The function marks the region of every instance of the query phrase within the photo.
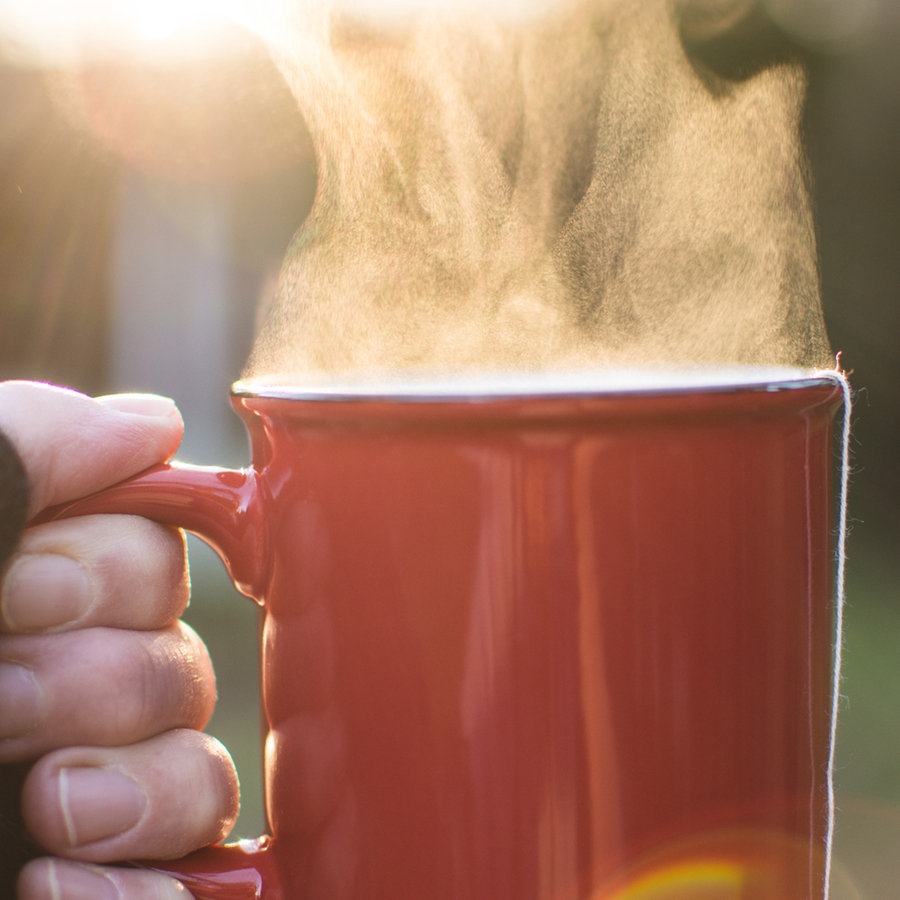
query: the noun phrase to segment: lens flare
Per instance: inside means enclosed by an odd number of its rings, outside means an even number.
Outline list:
[[[773,829],[726,829],[706,831],[674,839],[659,846],[592,895],[591,900],[735,900],[742,898],[821,896],[824,883],[824,857],[821,849],[806,836]]]
[[[722,900],[739,896],[739,892],[745,881],[744,873],[738,864],[731,862],[711,859],[690,861],[667,866],[639,877],[636,881],[612,896],[608,900],[683,900],[686,896],[696,900]]]

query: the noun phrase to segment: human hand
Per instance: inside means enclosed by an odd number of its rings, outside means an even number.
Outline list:
[[[223,838],[236,820],[239,788],[231,759],[221,745],[199,731],[209,719],[215,702],[215,680],[207,652],[197,635],[178,619],[190,597],[183,537],[178,531],[133,516],[90,516],[27,527],[0,576],[0,764],[33,763],[22,792],[22,816],[30,834],[50,856],[29,861],[18,880],[19,900],[188,897],[176,881],[154,872],[106,865],[126,859],[171,859]],[[0,382],[0,429],[15,447],[27,473],[30,490],[29,518],[44,508],[101,489],[172,455],[181,438],[181,418],[171,401],[142,394],[93,399],[71,392],[27,382]]]

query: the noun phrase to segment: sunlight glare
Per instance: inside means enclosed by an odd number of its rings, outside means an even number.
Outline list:
[[[221,52],[229,19],[233,25],[237,13],[246,5],[237,0],[222,3],[211,0],[51,0],[5,0],[0,7],[0,52],[40,64],[64,64],[72,61],[106,58],[146,58],[150,60],[174,55],[202,57]]]
[[[216,23],[236,24],[261,36],[277,39],[287,29],[318,34],[329,12],[387,25],[420,15],[470,15],[483,9],[485,0],[0,0],[0,56],[17,57],[28,62],[54,65],[96,59],[156,60],[178,56],[208,57],[221,51],[221,35],[216,33]],[[487,0],[492,13],[505,20],[537,15],[561,0]]]
[[[186,3],[180,0],[130,0],[133,14],[132,26],[135,37],[140,41],[154,43],[171,39],[178,34],[191,31],[200,24],[209,11],[206,4],[197,1]]]

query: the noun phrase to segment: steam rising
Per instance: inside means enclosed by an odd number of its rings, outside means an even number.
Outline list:
[[[818,366],[830,359],[819,300],[815,244],[799,133],[805,74],[786,52],[759,52],[758,34],[744,50],[739,32],[755,14],[747,0],[597,0],[531,5],[525,18],[460,16],[424,14],[380,25],[298,4],[269,35],[270,46],[300,105],[316,144],[319,184],[314,209],[291,247],[250,364],[250,374],[567,368],[583,366],[706,363]],[[734,48],[724,65],[715,43],[728,40]]]

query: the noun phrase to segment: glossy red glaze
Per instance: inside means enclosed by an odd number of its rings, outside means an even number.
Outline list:
[[[150,475],[141,502],[112,502],[206,533],[265,607],[262,688],[266,722],[266,798],[273,839],[265,857],[280,880],[263,885],[260,896],[333,900],[589,900],[635,897],[643,884],[683,884],[686,898],[722,878],[734,898],[798,898],[822,895],[830,660],[832,422],[841,391],[829,382],[788,388],[451,400],[235,398],[253,441],[253,470],[217,478],[214,492],[208,474]],[[234,896],[191,884],[197,898]]]
[[[148,517],[165,524],[181,527],[201,536],[221,557],[238,589],[248,596],[258,600],[266,585],[265,561],[267,554],[263,505],[254,501],[258,483],[252,470],[235,471],[214,467],[166,464],[153,467],[140,475],[92,495],[51,508],[36,517],[32,524],[63,517],[118,511]]]

